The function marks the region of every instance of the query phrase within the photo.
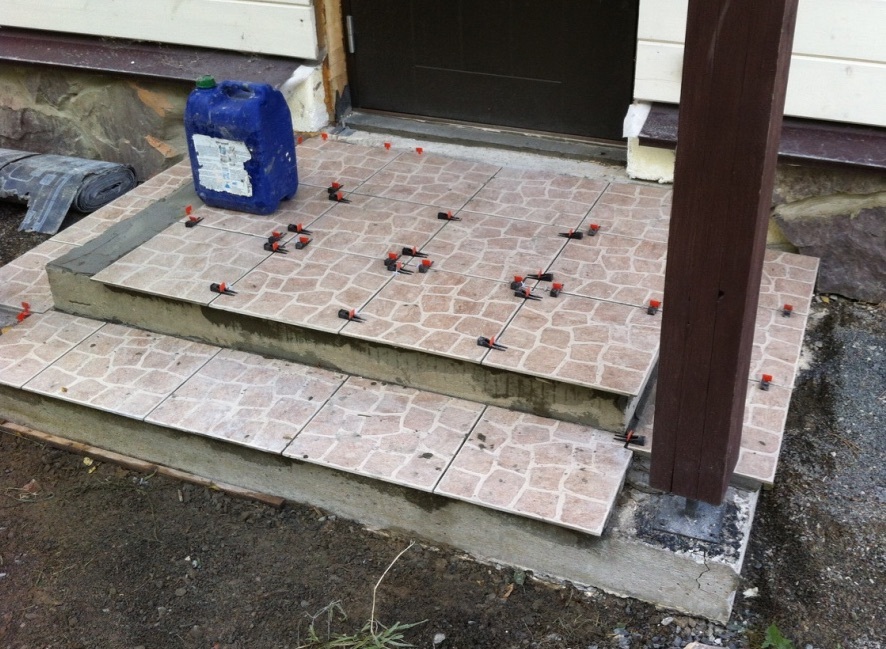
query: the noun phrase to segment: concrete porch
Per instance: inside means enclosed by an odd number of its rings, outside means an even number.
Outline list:
[[[649,300],[662,300],[670,189],[626,180],[610,167],[579,175],[506,164],[485,150],[439,154],[434,145],[389,147],[368,137],[306,139],[297,149],[301,186],[295,199],[268,218],[202,207],[192,190],[188,165],[177,165],[0,270],[0,302],[13,311],[27,301],[33,314],[0,338],[0,414],[9,421],[233,484],[321,506],[369,526],[404,530],[433,542],[452,544],[476,556],[721,620],[728,619],[760,485],[772,483],[817,267],[815,259],[772,250],[766,258],[741,458],[715,539],[668,533],[655,514],[669,498],[645,488],[644,460],[613,438],[633,424],[650,431],[653,404],[644,402],[654,379],[660,314],[648,314]],[[388,253],[414,247],[434,263],[428,272],[391,272],[382,262]],[[551,272],[553,280],[526,282],[536,300],[514,295],[513,277]],[[273,231],[283,232],[287,255],[263,249]],[[339,181],[347,203],[329,200],[326,187]],[[423,259],[404,255],[402,271],[417,271]],[[224,281],[237,295],[214,294],[208,285]],[[495,337],[505,351],[478,346],[480,337]],[[366,322],[339,318],[339,310],[355,310]],[[762,373],[773,376],[769,391],[757,388]],[[201,222],[185,228],[187,205]],[[287,225],[300,225],[312,234],[290,233]],[[550,296],[553,281],[564,284],[558,297]],[[309,236],[310,244],[296,250],[298,236]]]

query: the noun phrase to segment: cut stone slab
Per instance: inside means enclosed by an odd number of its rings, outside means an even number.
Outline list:
[[[820,292],[835,293],[851,298],[874,303],[886,301],[886,192],[863,196],[834,196],[809,199],[778,206],[772,214],[788,240],[804,254],[821,258],[817,287]]]

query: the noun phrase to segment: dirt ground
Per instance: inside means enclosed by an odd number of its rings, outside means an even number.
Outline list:
[[[0,647],[12,649],[60,648],[145,649],[177,647],[223,649],[297,647],[308,644],[310,624],[322,639],[330,632],[355,633],[373,616],[374,585],[411,539],[377,534],[311,507],[289,502],[281,509],[232,497],[215,490],[93,461],[0,432]],[[798,649],[880,649],[886,637],[886,542],[886,438],[881,427],[886,418],[886,308],[827,296],[815,304],[807,335],[807,367],[797,381],[776,487],[762,495],[743,576],[745,580],[729,625],[716,625],[599,592],[541,583],[509,567],[483,565],[450,549],[414,545],[395,561],[375,593],[375,619],[382,624],[421,623],[404,631],[406,641],[423,648],[631,648],[680,647],[695,639],[738,649],[762,647],[765,629],[774,622]],[[15,229],[23,209],[0,202],[0,262],[5,263],[37,243],[42,237],[21,237]]]

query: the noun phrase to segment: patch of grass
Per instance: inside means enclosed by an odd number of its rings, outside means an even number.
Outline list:
[[[372,590],[372,604],[370,618],[357,633],[349,634],[332,633],[331,628],[335,620],[344,621],[348,617],[338,601],[332,602],[312,616],[307,632],[307,644],[300,644],[296,649],[396,649],[414,646],[404,640],[404,632],[425,622],[405,623],[397,622],[387,628],[378,621],[375,614],[377,590],[388,572],[402,555],[414,545],[414,540],[395,557],[382,574]],[[325,617],[326,623],[325,633],[316,627]]]
[[[764,643],[762,644],[761,649],[795,649],[793,642],[783,636],[777,626],[773,622],[767,629]]]

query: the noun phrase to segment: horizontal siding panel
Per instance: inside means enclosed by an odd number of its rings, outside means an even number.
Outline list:
[[[310,0],[89,0],[1,0],[0,25],[171,43],[310,59],[317,59],[319,54],[314,13]]]
[[[886,63],[863,63],[794,55],[792,59],[786,99],[785,114],[792,116],[882,126],[886,126],[886,113],[881,109],[886,103]],[[638,50],[634,96],[639,100],[679,103],[683,53],[682,45],[662,43],[639,43]]]
[[[803,55],[877,62],[886,62],[886,0],[800,0],[794,43],[794,53]],[[641,41],[679,43],[684,41],[688,0],[641,0],[637,38]]]

